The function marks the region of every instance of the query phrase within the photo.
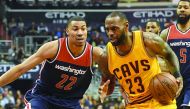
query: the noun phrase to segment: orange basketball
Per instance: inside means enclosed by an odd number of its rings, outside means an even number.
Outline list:
[[[150,80],[149,88],[154,98],[159,102],[164,105],[167,105],[168,104],[175,98],[177,90],[178,90],[178,85],[176,80],[174,76],[169,73],[160,73],[158,74],[152,78],[151,82]]]

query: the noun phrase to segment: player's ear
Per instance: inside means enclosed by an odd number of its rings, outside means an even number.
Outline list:
[[[67,27],[66,29],[66,34],[69,35],[68,32],[69,34],[68,30],[69,31]]]
[[[125,23],[125,27],[128,32],[129,26],[129,24],[127,20]]]
[[[161,29],[160,26],[158,32],[159,30],[159,35],[161,33]]]

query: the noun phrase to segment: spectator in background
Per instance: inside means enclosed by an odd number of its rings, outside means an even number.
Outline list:
[[[18,22],[17,20],[18,30],[16,36],[19,37],[24,37],[26,34],[25,28],[24,27],[25,25],[22,19],[22,17],[19,17]]]
[[[0,63],[7,63],[7,55],[3,54],[0,54]]]
[[[3,107],[1,108],[5,109],[5,104],[6,106],[9,102],[9,100],[8,100],[4,91],[1,87],[0,89],[0,107]]]
[[[5,97],[8,101],[9,102],[5,105],[5,109],[13,109],[14,105],[15,105],[15,101],[12,90],[10,88],[6,87],[5,88]]]
[[[172,20],[170,20],[164,23],[164,29],[168,28],[176,23]]]
[[[0,109],[3,109],[4,105],[5,105],[3,101],[3,95],[4,91],[3,88],[0,87]]]
[[[155,19],[151,19],[147,21],[146,24],[146,32],[151,32],[156,34],[159,35],[161,31],[160,23],[156,20]]]
[[[103,39],[99,31],[98,30],[94,30],[92,33],[91,38],[92,36],[92,42],[93,40],[92,44],[94,42],[95,47],[96,46],[102,44],[103,42],[104,44]]]
[[[102,104],[98,104],[97,107],[97,109],[104,109],[104,106]]]
[[[16,104],[15,102],[15,108],[18,109],[24,109],[24,105],[23,100],[24,102],[23,96],[20,91],[21,90],[17,90],[15,96],[15,100]]]
[[[141,29],[143,28],[139,25],[134,25],[131,27],[131,31],[143,30]]]
[[[7,98],[8,98],[10,103],[15,105],[15,99],[13,93],[13,91],[9,89],[7,94]]]
[[[47,35],[49,31],[48,27],[42,22],[41,22],[39,26],[37,28],[37,33],[41,35]]]
[[[20,64],[24,59],[25,55],[24,51],[24,47],[22,46],[20,46],[17,52],[17,60],[16,58],[17,62],[16,64]]]
[[[24,37],[26,34],[26,32],[24,28],[20,28],[17,32],[16,36],[19,37]]]
[[[17,109],[24,109],[23,96],[20,91],[21,90],[17,90],[16,93],[15,98],[16,102],[15,107]]]
[[[19,99],[23,100],[23,95],[22,95],[20,90],[17,90],[16,93],[15,98],[17,99]]]
[[[17,98],[16,101],[15,108],[18,109],[24,109],[24,105],[23,100]]]
[[[62,37],[63,37],[63,32],[62,32],[60,27],[57,27],[55,32],[54,35],[54,39],[58,39]]]
[[[11,18],[11,20],[8,24],[9,29],[16,28],[17,26],[17,24],[15,18]]]
[[[19,17],[17,23],[19,29],[24,29],[25,24],[24,23],[22,17]]]
[[[2,40],[4,36],[4,28],[3,23],[0,19],[0,40]]]
[[[37,35],[37,26],[35,22],[36,21],[33,21],[27,30],[29,35]]]
[[[81,107],[82,106],[85,108],[89,107],[87,108],[92,109],[94,106],[91,100],[92,96],[86,94],[82,97],[84,98],[80,100]]]
[[[10,62],[15,62],[17,53],[16,52],[16,46],[15,45],[11,45],[11,48],[8,49],[8,55],[7,60]]]
[[[0,94],[3,94],[4,92],[3,88],[1,86],[0,88]]]
[[[11,20],[8,24],[8,28],[9,28],[8,32],[11,37],[11,39],[15,39],[14,38],[16,35],[18,30],[16,20],[15,22],[15,18],[11,18]]]

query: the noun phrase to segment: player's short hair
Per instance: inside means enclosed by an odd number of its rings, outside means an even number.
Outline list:
[[[179,3],[181,1],[185,1],[190,2],[190,0],[180,0]]]
[[[79,16],[75,16],[71,18],[70,18],[67,23],[66,28],[68,28],[68,27],[72,21],[82,21],[86,22],[84,18]]]
[[[128,20],[125,14],[121,12],[115,11],[111,13],[105,18],[113,17],[117,17],[117,16],[121,18],[123,20],[128,21]]]
[[[147,23],[150,22],[155,22],[157,25],[158,26],[160,27],[160,23],[155,19],[149,19],[146,23],[146,27],[147,25]]]
[[[178,6],[181,1],[189,2],[190,5],[190,0],[181,0],[178,2]]]

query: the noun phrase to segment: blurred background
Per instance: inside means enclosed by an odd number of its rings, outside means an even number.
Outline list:
[[[68,19],[74,16],[79,16],[83,17],[87,20],[88,26],[88,42],[94,46],[98,46],[103,47],[108,43],[108,39],[105,33],[104,24],[104,20],[106,15],[113,11],[120,11],[125,13],[129,21],[130,30],[145,30],[145,23],[150,19],[155,19],[160,22],[160,25],[162,30],[166,28],[175,23],[176,17],[175,19],[176,13],[175,12],[178,0],[0,0],[0,75],[7,71],[13,66],[20,63],[25,59],[36,51],[43,43],[65,37],[65,27]],[[38,78],[38,73],[40,69],[41,65],[38,65],[27,73],[21,76],[19,79],[5,87],[0,88],[0,109],[24,109],[23,96],[28,89],[32,88],[36,79]],[[81,102],[83,109],[122,109],[124,104],[120,93],[118,84],[117,83],[114,92],[111,96],[106,99],[105,103],[101,104],[99,100],[98,90],[97,90],[101,80],[101,76],[96,64],[93,67],[94,74],[92,82],[87,92]]]

